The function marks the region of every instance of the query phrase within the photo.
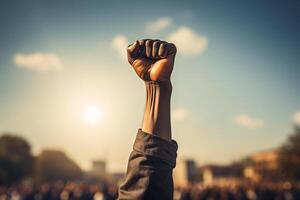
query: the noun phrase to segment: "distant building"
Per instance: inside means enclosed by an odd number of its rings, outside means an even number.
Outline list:
[[[278,171],[277,173],[278,167],[278,149],[271,149],[273,150],[268,150],[259,152],[251,155],[249,158],[251,162],[250,163],[245,169],[244,172],[245,177],[253,180],[254,181],[259,181],[262,179],[273,179],[277,177],[278,175]]]
[[[198,170],[196,163],[194,160],[186,159],[179,159],[177,162],[176,167],[173,174],[174,184],[175,186],[182,187],[187,187],[189,183],[195,182],[199,181],[199,177]]]
[[[92,166],[92,168],[91,173],[95,175],[99,175],[101,176],[106,174],[106,162],[101,160],[95,160],[97,161],[93,161]]]
[[[218,184],[223,184],[221,185],[227,184],[238,183],[236,182],[240,181],[243,176],[243,165],[239,163],[233,163],[235,164],[225,165],[206,165],[199,167],[199,173],[202,181],[204,185],[208,186]]]
[[[190,183],[201,182],[204,186],[217,185],[231,185],[238,184],[243,181],[248,180],[254,181],[269,180],[274,180],[278,179],[278,149],[270,149],[272,150],[263,151],[253,154],[249,156],[245,159],[226,165],[205,165],[198,167],[195,161],[190,159],[179,159],[177,162],[176,167],[173,174],[174,181],[174,185],[178,187],[187,187]]]
[[[102,160],[96,160],[92,162],[92,166],[90,170],[85,172],[84,177],[86,180],[91,181],[107,181],[108,177],[108,175],[106,169],[106,162]]]
[[[253,162],[255,166],[256,170],[277,170],[278,166],[278,161],[277,163],[278,155],[278,150],[276,149],[272,149],[274,150],[269,150],[256,153],[251,156],[250,157]]]

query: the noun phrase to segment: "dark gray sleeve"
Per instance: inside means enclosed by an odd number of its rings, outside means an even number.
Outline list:
[[[125,180],[119,189],[119,200],[164,200],[173,200],[173,184],[172,171],[176,164],[177,148],[177,144],[174,140],[170,141],[161,138],[151,134],[149,134],[139,130],[134,143],[133,150],[130,155]]]

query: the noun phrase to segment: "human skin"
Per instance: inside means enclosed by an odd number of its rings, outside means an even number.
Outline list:
[[[164,41],[148,39],[138,40],[128,46],[127,50],[128,60],[138,76],[145,82],[146,88],[146,102],[142,126],[142,131],[152,134],[167,140],[171,140],[172,137],[171,130],[170,105],[172,89],[172,85],[170,80],[174,65],[177,50],[175,45]]]

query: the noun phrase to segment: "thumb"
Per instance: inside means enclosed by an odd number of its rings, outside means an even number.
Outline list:
[[[137,52],[139,45],[139,41],[135,41],[133,44],[129,45],[127,49],[128,53],[133,54],[131,53],[135,53],[136,50]]]
[[[127,53],[128,61],[131,65],[136,58],[137,56],[138,58],[139,46],[140,46],[139,41],[135,41],[135,42],[127,47]]]

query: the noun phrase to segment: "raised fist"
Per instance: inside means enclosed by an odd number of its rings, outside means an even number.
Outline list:
[[[177,50],[174,44],[163,41],[157,40],[145,39],[143,40],[138,40],[132,44],[128,46],[127,51],[128,61],[132,66],[137,74],[142,80],[147,81],[151,81],[164,82],[169,81],[173,69],[175,57]]]

